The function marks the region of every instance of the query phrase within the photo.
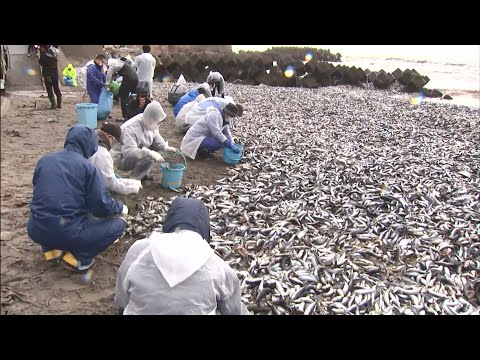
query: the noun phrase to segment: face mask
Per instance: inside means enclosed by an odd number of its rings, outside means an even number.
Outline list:
[[[149,120],[145,119],[144,118],[144,123],[147,129],[151,131],[154,131],[158,129],[159,122],[150,122]]]
[[[113,147],[117,142],[116,138],[110,135],[108,136],[110,141],[111,147]]]

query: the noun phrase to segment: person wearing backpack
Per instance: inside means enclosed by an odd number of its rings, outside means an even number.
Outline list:
[[[106,77],[106,87],[109,88],[110,83],[112,80],[112,75],[116,73],[123,78],[118,92],[118,96],[120,100],[122,114],[122,118],[117,119],[117,121],[124,121],[127,116],[127,108],[128,98],[131,93],[135,93],[137,89],[138,85],[138,76],[134,69],[128,62],[127,58],[123,57],[119,60],[115,59],[110,59],[111,64],[108,69]]]

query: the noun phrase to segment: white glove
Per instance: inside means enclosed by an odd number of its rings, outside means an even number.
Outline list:
[[[141,150],[143,153],[145,157],[151,157],[151,150],[149,148],[145,147],[144,146]]]
[[[140,180],[132,180],[134,181],[134,185],[136,190],[136,193],[138,193],[140,189],[144,188],[143,187],[142,184]]]
[[[150,156],[154,161],[159,162],[163,162],[164,160],[164,159],[159,153],[152,150],[150,150]]]
[[[125,216],[129,214],[128,213],[129,211],[127,206],[125,205],[123,205],[123,209],[122,210],[121,215]]]
[[[165,149],[165,151],[175,152],[179,152],[179,149],[175,148],[176,147],[166,146]]]

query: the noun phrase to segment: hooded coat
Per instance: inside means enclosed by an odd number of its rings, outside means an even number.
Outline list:
[[[211,93],[209,87],[207,83],[203,83],[196,88],[187,93],[180,98],[176,104],[173,109],[174,116],[176,117],[184,106],[189,103],[195,100],[198,96],[200,94],[199,89],[203,88],[205,92],[205,98],[209,98],[211,97]]]
[[[147,107],[143,113],[138,114],[121,125],[122,133],[122,144],[118,143],[109,151],[115,163],[125,158],[140,160],[148,157],[148,149],[156,151],[164,151],[168,144],[159,133],[158,124],[166,118],[166,114],[162,111],[161,116],[156,120],[157,128],[154,130],[150,130],[145,122],[147,118],[152,117],[150,107]]]
[[[72,64],[68,64],[68,65],[63,71],[63,76],[69,77],[72,78],[73,82],[73,86],[77,87],[77,83],[76,79],[77,75],[76,69],[75,69]]]
[[[206,315],[210,314],[239,315],[248,313],[241,301],[240,283],[235,273],[221,258],[216,255],[207,243],[210,239],[210,225],[208,211],[200,200],[177,197],[172,203],[165,220],[163,234],[154,232],[149,238],[137,241],[128,251],[117,275],[115,301],[125,315]]]
[[[122,213],[123,204],[111,197],[106,188],[101,174],[93,164],[88,160],[98,149],[97,136],[94,130],[84,125],[77,125],[69,128],[63,150],[43,156],[36,165],[33,178],[33,198],[29,205],[31,213],[27,227],[28,233],[32,240],[48,248],[53,249],[69,250],[75,242],[94,241],[92,235],[83,237],[89,225],[88,214],[90,213],[96,217],[103,218]],[[112,236],[123,233],[125,226],[115,225],[112,229]]]
[[[176,117],[175,118],[175,124],[176,130],[184,134],[187,132],[191,125],[187,123],[186,122],[186,117],[190,110],[194,108],[198,103],[205,99],[205,97],[203,94],[199,94],[195,100],[184,105],[178,113]]]

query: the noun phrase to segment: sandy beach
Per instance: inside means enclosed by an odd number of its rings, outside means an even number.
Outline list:
[[[252,314],[396,313],[430,312],[415,306],[421,303],[428,310],[431,303],[426,289],[402,280],[413,268],[423,275],[426,260],[446,264],[457,254],[462,265],[441,265],[427,280],[446,277],[456,285],[442,296],[452,303],[455,297],[470,304],[452,308],[459,312],[479,313],[479,306],[472,291],[472,281],[480,276],[480,261],[473,249],[479,249],[480,214],[480,112],[478,108],[431,102],[415,106],[411,104],[409,95],[343,86],[314,89],[257,87],[227,84],[226,93],[245,106],[245,116],[234,120],[232,133],[245,147],[245,157],[237,167],[226,166],[219,153],[215,159],[189,161],[183,181],[192,190],[188,195],[202,197],[212,213],[226,219],[212,221],[213,247],[222,246],[230,251],[228,261],[238,274],[242,284],[242,298]],[[18,92],[2,98],[1,115],[1,314],[115,314],[114,293],[117,270],[131,243],[139,238],[129,235],[98,256],[92,279],[87,285],[82,276],[71,273],[60,266],[48,266],[43,259],[39,246],[29,239],[26,229],[32,192],[32,176],[36,162],[46,153],[62,149],[67,129],[76,123],[75,103],[82,102],[83,92],[65,92],[63,109],[49,111],[46,93]],[[147,196],[169,200],[178,193],[160,187],[161,175],[158,165],[153,172],[154,180],[135,196],[114,196],[126,202],[134,216]],[[175,130],[172,107],[166,100],[169,83],[154,83],[154,93],[168,114],[159,132],[172,146],[180,147],[181,137]],[[355,307],[332,295],[338,288],[348,300],[359,294],[350,281],[377,294],[398,294],[399,306],[383,307],[374,297]],[[280,265],[283,270],[282,254],[289,254],[291,260],[315,278],[318,284],[311,283],[307,275],[294,268],[283,277],[275,275]],[[251,279],[262,278],[272,291],[259,299],[258,284]],[[438,237],[441,242],[431,244],[436,259],[427,259],[430,250],[421,246],[430,237]],[[398,232],[397,238],[381,245],[388,227]],[[418,290],[414,301],[400,292],[409,286]],[[211,207],[221,202],[232,204],[229,212]],[[436,206],[422,202],[428,195],[438,200]],[[115,103],[112,118],[120,117],[120,107]],[[285,296],[278,295],[276,281],[280,281]],[[376,255],[359,260],[368,249]],[[364,234],[351,230],[369,225]],[[271,233],[279,229],[281,235],[273,241]],[[383,219],[390,219],[391,225],[382,225]],[[462,204],[456,202],[459,196],[465,196]],[[389,218],[390,213],[403,219]],[[248,227],[240,232],[246,220]],[[310,263],[318,263],[315,270]]]

